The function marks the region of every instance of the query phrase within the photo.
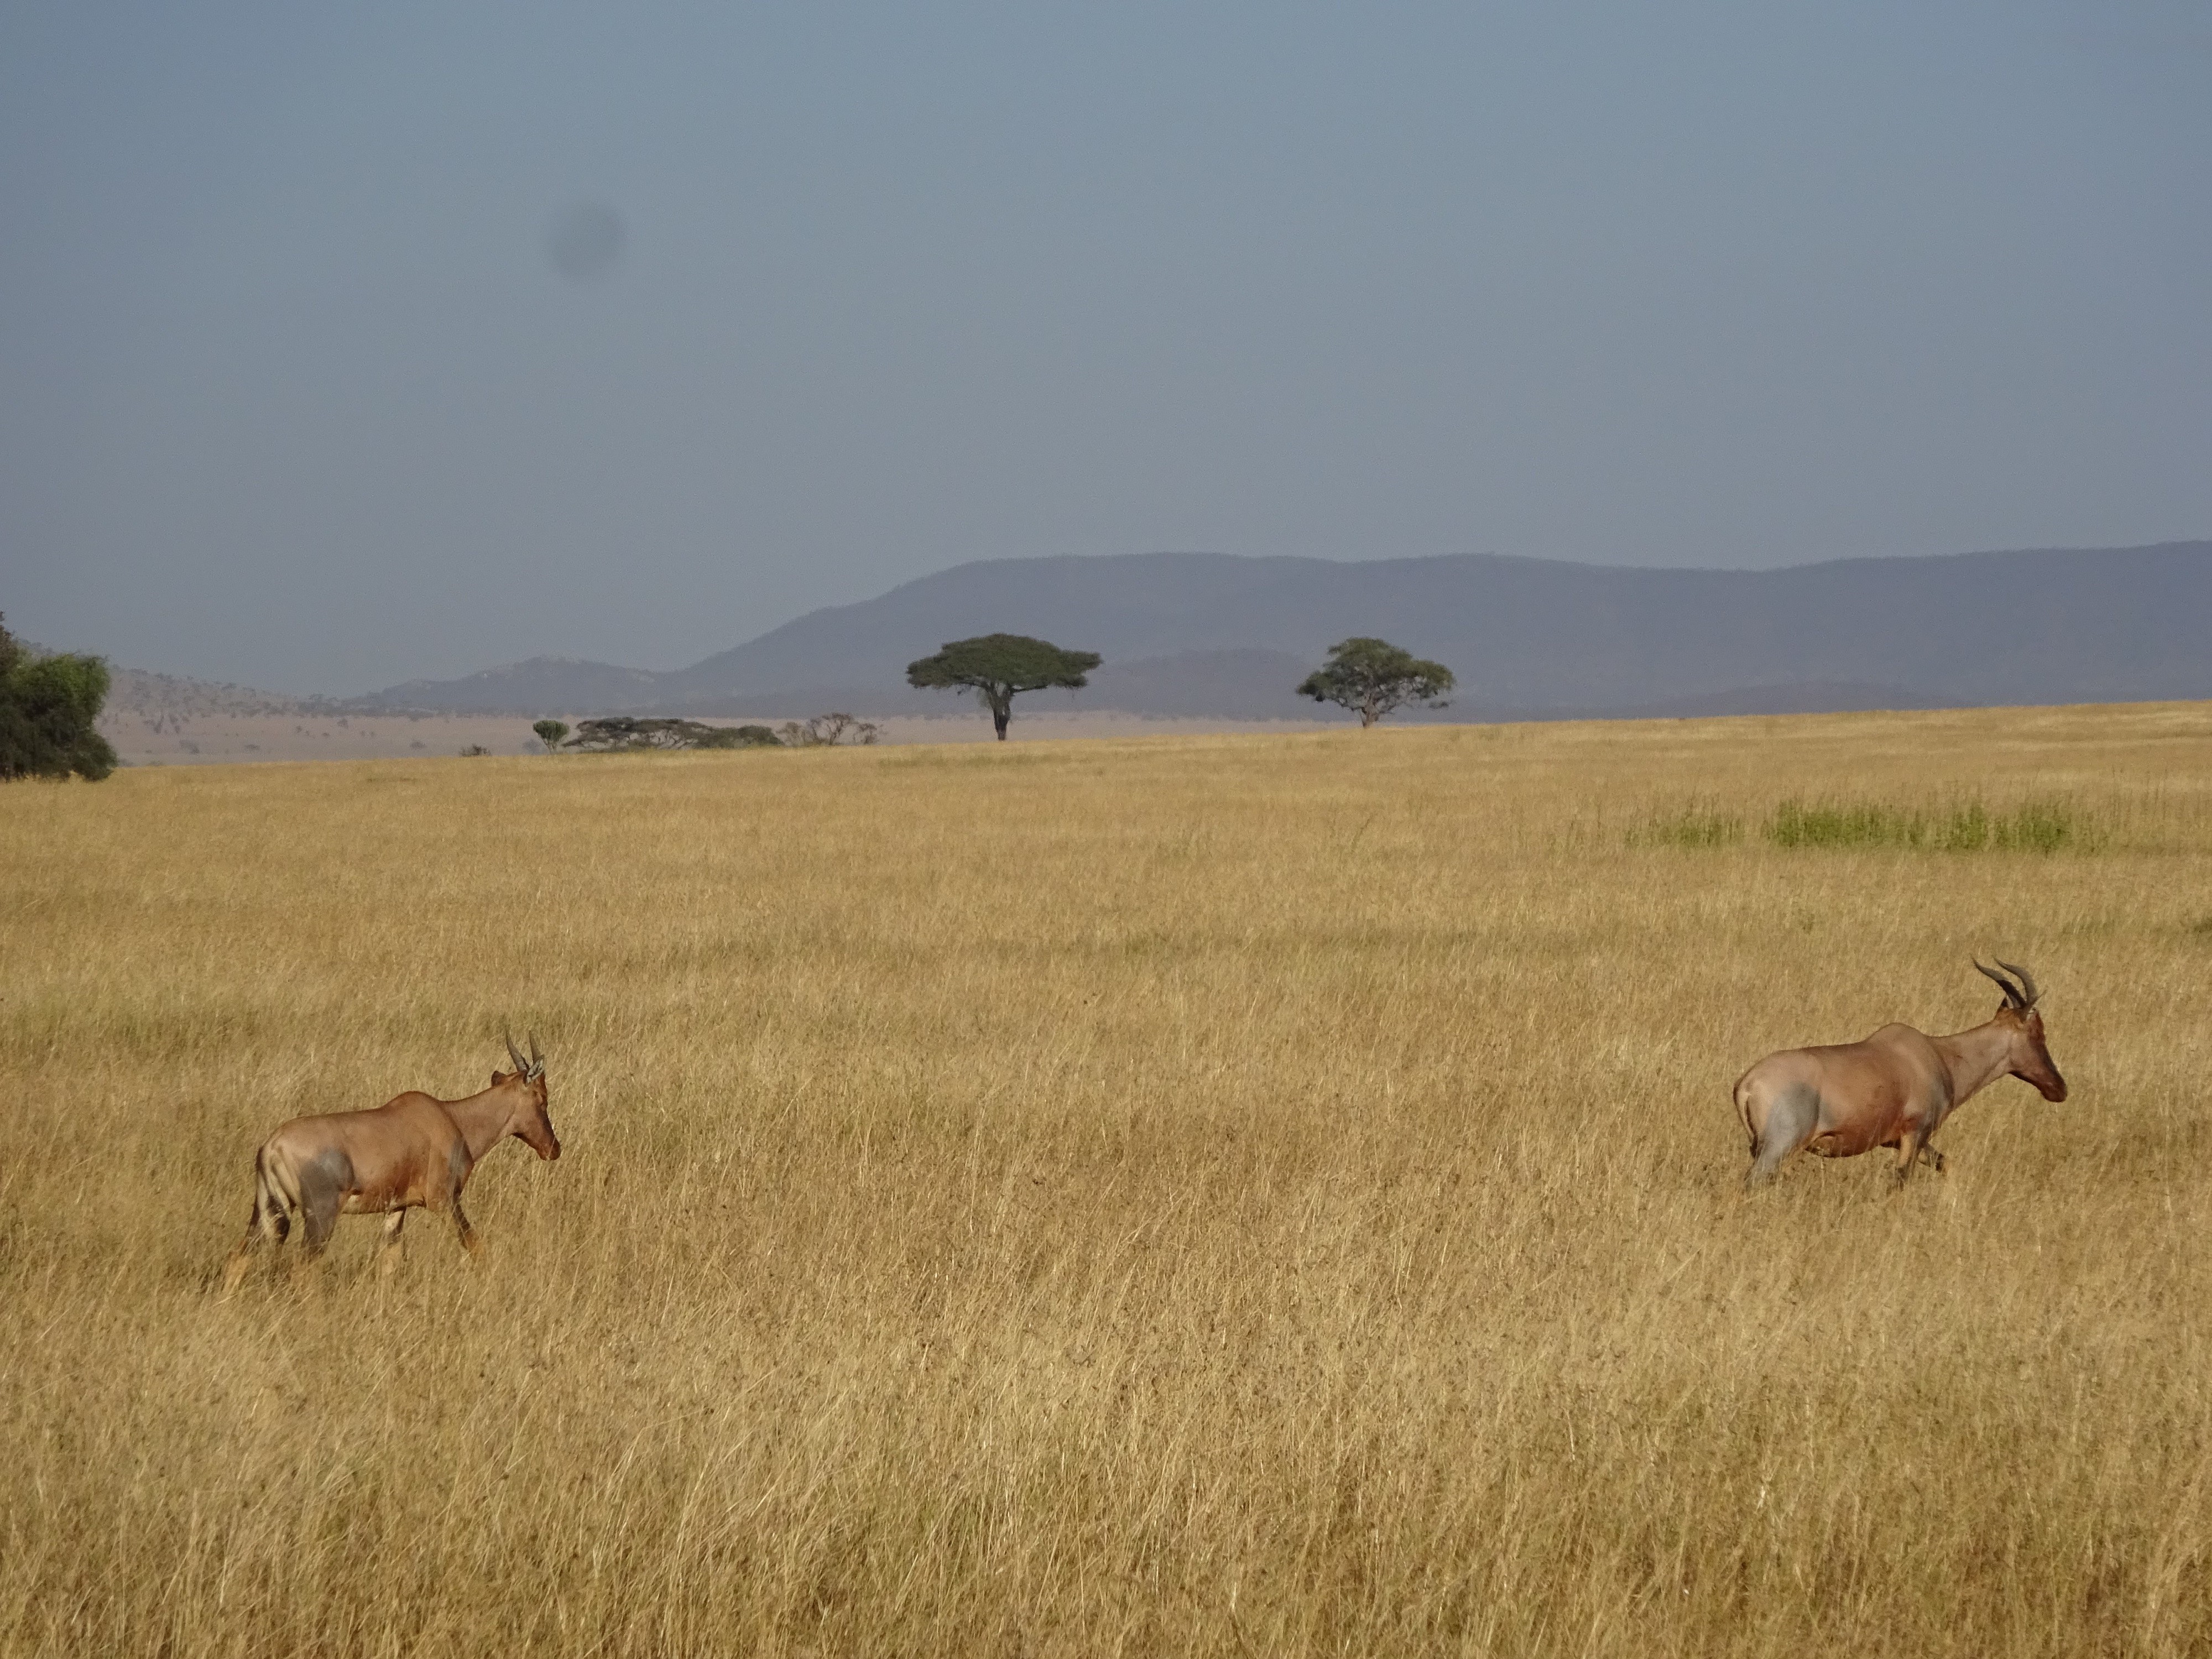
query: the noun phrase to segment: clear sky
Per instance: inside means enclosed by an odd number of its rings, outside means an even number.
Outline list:
[[[1484,550],[1605,562],[1717,565],[2212,537],[2212,9],[2201,0],[1544,1],[1540,3],[784,3],[0,0],[0,611],[27,636],[129,664],[293,690],[344,693],[548,653],[676,667],[809,611],[974,557],[1185,550],[1360,558]]]

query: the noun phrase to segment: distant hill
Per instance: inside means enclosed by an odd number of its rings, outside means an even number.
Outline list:
[[[244,715],[321,715],[333,708],[329,699],[300,697],[246,687],[111,665],[111,687],[102,708],[105,716],[128,714],[150,719],[158,717],[188,718]]]
[[[454,681],[411,683],[362,700],[360,706],[498,711],[747,708],[766,714],[836,706],[878,714],[945,707],[903,686],[903,665],[952,639],[999,630],[1038,635],[1107,658],[1073,706],[1160,714],[1310,718],[1318,711],[1289,690],[1336,639],[1376,634],[1454,667],[1462,688],[1449,718],[1764,712],[2212,697],[2212,542],[2119,549],[1985,552],[1943,557],[1844,560],[1771,571],[1638,569],[1486,556],[1357,562],[1182,553],[996,561],[963,564],[860,603],[820,610],[687,668],[665,674],[544,658]]]
[[[665,702],[663,685],[672,676],[565,657],[542,656],[448,681],[413,680],[350,702],[348,707],[458,712],[517,713],[564,713],[580,710],[623,710]]]

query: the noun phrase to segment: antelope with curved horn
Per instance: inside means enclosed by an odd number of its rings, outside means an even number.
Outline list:
[[[449,1214],[461,1244],[473,1255],[480,1246],[461,1206],[461,1193],[476,1164],[503,1138],[512,1133],[548,1161],[560,1157],[561,1146],[549,1116],[544,1065],[533,1033],[526,1060],[508,1036],[505,1042],[514,1070],[492,1073],[490,1088],[462,1100],[445,1101],[419,1091],[404,1092],[379,1108],[294,1118],[276,1129],[255,1155],[256,1190],[246,1237],[227,1264],[222,1291],[227,1296],[246,1273],[258,1244],[283,1243],[295,1216],[305,1224],[304,1249],[310,1261],[324,1249],[340,1213],[387,1214],[380,1255],[388,1268],[409,1209],[423,1206]]]
[[[1893,1183],[1901,1188],[1917,1161],[1925,1161],[1942,1175],[1947,1162],[1929,1141],[1956,1107],[2001,1076],[2019,1076],[2054,1103],[2065,1101],[2069,1089],[2047,1051],[2036,982],[2025,968],[1997,961],[2019,983],[1974,960],[1974,966],[2002,988],[2006,1000],[1990,1020],[1969,1030],[1933,1037],[1903,1024],[1888,1024],[1858,1042],[1779,1051],[1755,1063],[1735,1085],[1734,1101],[1750,1141],[1752,1164],[1744,1181],[1748,1188],[1773,1180],[1784,1162],[1803,1147],[1822,1157],[1852,1157],[1885,1146],[1898,1148]]]

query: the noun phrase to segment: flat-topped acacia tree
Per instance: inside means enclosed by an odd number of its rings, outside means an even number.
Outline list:
[[[1097,653],[1066,650],[1036,638],[1001,633],[946,643],[937,654],[908,664],[907,675],[909,684],[919,689],[972,689],[990,709],[998,740],[1006,740],[1012,697],[1020,693],[1054,687],[1079,689],[1086,684],[1086,673],[1103,660]]]
[[[1401,706],[1413,702],[1439,708],[1456,684],[1452,671],[1436,662],[1414,658],[1409,652],[1376,637],[1358,636],[1342,641],[1330,649],[1326,663],[1297,687],[1298,695],[1338,705],[1359,714],[1364,727],[1370,726]]]

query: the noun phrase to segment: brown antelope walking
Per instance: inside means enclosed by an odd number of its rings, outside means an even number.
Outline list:
[[[1894,1185],[1903,1187],[1916,1161],[1927,1160],[1941,1176],[1947,1160],[1929,1145],[1930,1138],[1956,1108],[1984,1087],[2006,1074],[2021,1078],[2053,1103],[2067,1099],[2068,1086],[2047,1052],[2036,983],[2026,969],[1998,961],[2018,983],[1975,961],[1974,966],[2003,989],[2005,1003],[1987,1023],[1955,1035],[1930,1036],[1903,1024],[1888,1024],[1858,1042],[1779,1051],[1755,1063],[1735,1085],[1734,1101],[1750,1139],[1752,1160],[1745,1187],[1763,1186],[1802,1147],[1823,1157],[1853,1157],[1884,1146],[1899,1149]]]
[[[533,1035],[528,1060],[507,1040],[513,1072],[493,1072],[490,1088],[462,1100],[442,1101],[419,1091],[404,1092],[379,1108],[295,1118],[278,1127],[255,1153],[256,1191],[245,1238],[227,1264],[222,1291],[232,1291],[248,1270],[258,1243],[282,1243],[295,1214],[305,1223],[304,1249],[310,1261],[325,1249],[340,1212],[388,1214],[380,1255],[388,1267],[409,1208],[422,1206],[449,1213],[461,1244],[473,1255],[480,1247],[459,1200],[474,1167],[502,1138],[512,1133],[548,1161],[560,1157],[561,1147],[549,1116],[544,1062]]]

